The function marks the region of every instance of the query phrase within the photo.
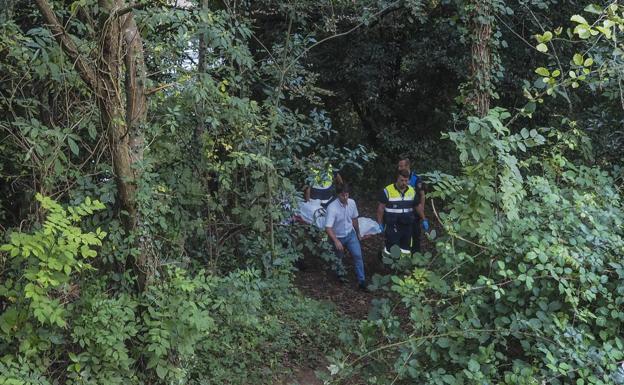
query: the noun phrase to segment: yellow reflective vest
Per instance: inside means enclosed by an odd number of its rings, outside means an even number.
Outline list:
[[[333,195],[333,167],[330,165],[323,171],[316,169],[311,170],[313,178],[312,181],[313,183],[311,187],[311,199],[319,199],[322,201],[330,200]]]
[[[384,209],[384,222],[390,225],[397,224],[405,224],[412,223],[414,219],[414,208],[416,204],[416,192],[414,188],[409,185],[407,189],[403,194],[396,188],[395,184],[391,184],[385,187],[384,191],[388,199]]]

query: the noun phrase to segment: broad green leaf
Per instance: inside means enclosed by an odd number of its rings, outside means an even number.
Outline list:
[[[586,39],[590,37],[592,35],[588,26],[584,24],[580,24],[575,27],[574,32],[575,33],[582,39]]]
[[[576,14],[572,16],[570,20],[577,23],[581,24],[585,24],[587,25],[588,23],[585,18],[580,15]]]
[[[67,140],[68,140],[68,144],[72,153],[75,155],[79,155],[79,148],[75,141],[70,137],[68,137]]]
[[[548,51],[546,44],[542,43],[541,43],[537,45],[536,48],[538,51],[544,53]]]
[[[600,14],[603,12],[603,8],[598,5],[594,4],[587,5],[584,9],[585,12],[596,14]]]
[[[535,69],[535,72],[540,75],[545,77],[550,76],[550,74],[549,70],[543,67],[538,67],[540,68]]]
[[[548,31],[546,31],[542,36],[542,40],[541,42],[545,43],[550,41],[551,40],[553,36],[552,32]]]
[[[583,56],[577,53],[575,55],[574,53],[573,60],[574,64],[578,65],[579,66],[583,65]]]
[[[475,161],[479,161],[480,159],[480,155],[478,149],[474,147],[473,146],[470,150],[473,157]]]
[[[611,29],[609,28],[605,28],[600,26],[596,26],[596,29],[602,33],[608,39],[610,39],[612,35]]]
[[[164,379],[167,373],[167,369],[166,367],[159,364],[156,367],[156,371],[158,376],[160,379]]]
[[[447,348],[450,346],[450,342],[449,338],[445,337],[444,337],[437,339],[436,344],[442,348]]]

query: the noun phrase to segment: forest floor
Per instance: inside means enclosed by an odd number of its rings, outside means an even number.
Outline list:
[[[319,301],[332,303],[336,306],[336,310],[344,316],[356,320],[363,320],[367,318],[373,299],[381,297],[381,293],[373,291],[367,292],[358,289],[358,283],[354,272],[352,258],[347,254],[343,262],[346,269],[348,282],[342,283],[338,280],[329,263],[316,256],[306,256],[304,262],[305,268],[296,273],[295,286],[306,296]],[[376,274],[386,275],[393,272],[381,262],[380,254],[385,240],[381,234],[366,239],[361,242],[366,276],[368,282]],[[322,381],[317,378],[314,372],[320,368],[304,367],[292,368],[292,375],[283,381],[283,385],[321,385]],[[372,202],[363,202],[358,205],[360,216],[375,218],[376,203]],[[432,248],[425,236],[421,240],[421,247],[426,250]]]

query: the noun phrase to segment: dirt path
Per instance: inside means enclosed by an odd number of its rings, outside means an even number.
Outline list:
[[[296,273],[295,284],[305,296],[321,301],[328,301],[336,305],[338,311],[352,319],[366,319],[370,308],[371,302],[378,294],[371,292],[367,293],[359,290],[351,256],[347,253],[343,261],[347,274],[348,282],[342,283],[338,280],[329,263],[316,256],[306,256],[303,262],[306,267]],[[361,241],[366,278],[369,283],[374,274],[389,274],[390,270],[385,267],[380,258],[380,251],[383,247],[383,235],[377,235]],[[358,202],[358,206],[361,216],[375,218],[375,204],[371,202]]]
[[[344,261],[348,282],[342,283],[338,280],[329,263],[316,256],[309,256],[304,261],[305,269],[296,273],[295,284],[305,296],[321,301],[328,301],[336,305],[338,311],[346,316],[355,319],[366,319],[372,300],[377,295],[373,292],[365,292],[358,289],[358,283],[355,275],[351,258],[347,255]],[[382,264],[377,254],[382,241],[380,235],[363,241],[362,240],[363,256],[366,276],[369,281],[374,274],[385,274],[389,272]]]
[[[312,255],[305,258],[304,262],[305,268],[296,273],[295,285],[304,295],[319,301],[327,301],[333,303],[339,312],[345,316],[357,320],[367,319],[373,299],[382,297],[381,292],[364,292],[358,289],[357,280],[354,272],[352,259],[348,254],[343,262],[346,269],[348,282],[342,283],[338,280],[329,263],[316,256]],[[366,276],[368,282],[376,274],[386,275],[393,272],[381,262],[380,253],[383,247],[384,239],[382,235],[376,235],[361,242]],[[314,375],[315,369],[307,367],[293,368],[293,374],[283,381],[283,385],[319,385],[323,383]],[[375,218],[376,202],[357,201],[361,216]],[[421,237],[421,247],[425,250],[432,250],[432,245],[426,238]]]
[[[359,291],[357,281],[354,271],[352,259],[349,255],[345,256],[344,264],[347,274],[348,282],[342,283],[338,280],[329,263],[314,255],[309,255],[304,260],[305,269],[296,272],[295,285],[304,295],[319,301],[328,301],[335,305],[338,312],[351,319],[362,320],[367,318],[373,299],[381,297],[380,293]],[[388,274],[392,272],[380,260],[380,252],[383,247],[383,235],[376,235],[361,242],[366,276],[369,283],[374,274]],[[302,367],[293,369],[293,373],[281,382],[282,385],[296,384],[301,385],[322,385],[321,381],[316,377],[314,368]],[[375,203],[367,202],[357,203],[361,216],[375,218]]]

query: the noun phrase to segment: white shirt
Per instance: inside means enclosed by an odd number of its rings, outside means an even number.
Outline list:
[[[348,199],[347,204],[343,205],[337,197],[327,208],[327,217],[325,225],[326,228],[333,228],[333,229],[337,238],[345,238],[350,232],[354,230],[352,220],[355,219],[359,216],[357,208],[354,200]]]

